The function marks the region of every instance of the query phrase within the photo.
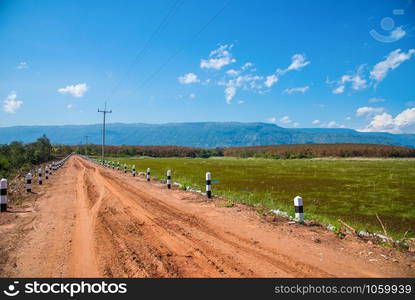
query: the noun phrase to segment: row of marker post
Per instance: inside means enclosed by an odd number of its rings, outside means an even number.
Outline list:
[[[8,186],[7,179],[3,178],[0,181],[0,211],[3,212],[7,211],[8,197]],[[50,175],[63,165],[71,155],[71,154],[63,159],[57,162],[53,162],[45,166],[45,179],[48,180]],[[25,188],[27,192],[32,192],[32,185],[33,175],[29,170],[25,177],[26,182],[25,184]],[[38,168],[38,184],[41,185],[43,184],[42,167]]]
[[[294,203],[295,219],[299,222],[304,222],[303,199],[299,196],[294,197]],[[110,168],[120,170],[120,164],[118,161],[115,168],[115,162],[111,161],[100,161],[83,156],[86,159]],[[212,177],[210,172],[206,172],[206,194],[207,198],[212,198]],[[171,170],[167,170],[167,179],[166,184],[168,189],[171,189],[171,174],[172,174]],[[151,169],[148,167],[146,175],[146,180],[149,182],[151,179]],[[136,169],[135,165],[132,165],[131,170],[133,176],[136,177]],[[127,166],[125,163],[123,166],[124,173],[127,173]]]

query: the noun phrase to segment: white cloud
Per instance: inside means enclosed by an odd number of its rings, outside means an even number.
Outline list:
[[[84,83],[80,84],[67,86],[64,88],[62,88],[58,89],[58,92],[65,94],[69,93],[70,94],[74,97],[79,98],[83,96],[86,92],[88,89],[87,85]]]
[[[339,86],[332,91],[334,95],[335,94],[340,94],[344,92],[345,86],[343,85],[341,85]]]
[[[262,89],[262,86],[256,82],[263,80],[263,76],[253,75],[244,75],[242,76],[238,76],[237,78],[229,80],[228,82],[221,82],[217,83],[220,85],[224,85],[226,86],[225,91],[225,98],[227,103],[230,104],[233,98],[236,94],[237,88],[241,88],[245,90],[258,90]]]
[[[374,98],[371,98],[367,101],[370,103],[377,103],[384,102],[387,100],[383,98],[372,97]]]
[[[226,101],[229,105],[239,90],[240,89],[247,91],[253,91],[264,95],[279,79],[279,77],[292,70],[299,70],[311,63],[301,54],[296,54],[291,57],[291,63],[285,70],[277,69],[274,74],[267,76],[255,75],[256,70],[252,62],[247,62],[238,68],[233,68],[226,71],[226,75],[231,76],[231,79],[216,81],[214,84],[225,87],[224,92]],[[200,63],[200,68],[220,70],[225,66],[236,62],[231,53],[233,45],[222,45],[217,49],[212,51],[207,59],[202,59]],[[310,87],[304,87],[302,88],[295,88],[292,92],[306,92]],[[185,78],[179,78],[179,81],[185,82]]]
[[[369,116],[382,113],[383,111],[384,113],[384,108],[365,107],[361,107],[356,110],[356,115],[358,116],[362,116],[367,115]]]
[[[275,117],[270,117],[272,118],[268,118],[267,121],[269,123],[276,123],[277,122],[277,118]]]
[[[25,69],[29,68],[28,64],[25,62],[20,62],[18,66],[17,65],[17,69]]]
[[[279,121],[283,124],[288,124],[292,122],[289,117],[290,116],[286,116],[282,117]]]
[[[279,80],[279,78],[288,72],[292,70],[299,70],[311,63],[307,61],[305,56],[301,54],[296,54],[291,57],[292,61],[288,68],[284,70],[280,69],[277,69],[275,73],[266,77],[264,84],[265,86],[269,88]]]
[[[351,118],[352,117],[348,116],[344,119],[347,120],[351,120]]]
[[[196,94],[192,93],[189,95],[190,100],[191,99],[195,99],[196,98]]]
[[[373,117],[371,121],[366,128],[359,130],[365,132],[379,132],[402,133],[415,133],[415,108],[408,108],[400,113],[395,117],[387,113],[378,114]]]
[[[253,65],[253,63],[249,62],[245,63],[241,68],[242,71],[244,71],[252,67]]]
[[[274,74],[274,75],[267,76],[265,82],[264,81],[265,86],[269,88],[273,86],[272,85],[278,81],[278,77]]]
[[[346,74],[341,77],[338,81],[334,81],[335,84],[337,84],[337,87],[332,90],[333,95],[334,94],[340,94],[344,92],[347,84],[350,84],[352,89],[358,91],[356,90],[361,90],[367,87],[367,83],[366,79],[363,78],[362,73],[365,66],[366,65],[362,65],[358,67],[358,69],[354,72],[349,73],[351,74]],[[330,84],[334,83],[326,79],[326,83]]]
[[[200,67],[202,68],[219,70],[223,67],[230,64],[231,64],[237,61],[232,57],[232,55],[230,51],[232,49],[233,45],[231,44],[229,45],[221,45],[218,49],[211,51],[211,52],[208,59],[202,59],[200,63]]]
[[[196,74],[192,73],[188,73],[182,76],[178,77],[178,81],[182,84],[186,84],[197,83],[201,81],[198,79]]]
[[[73,104],[68,104],[67,107],[67,109],[69,109],[73,108]]]
[[[406,53],[400,49],[396,49],[388,54],[388,55],[384,60],[380,62],[375,65],[370,73],[370,78],[376,81],[376,84],[380,83],[387,75],[389,71],[395,69],[400,66],[400,64],[407,60],[409,60],[415,52],[415,49],[411,49]]]
[[[313,121],[312,120],[312,124],[317,125],[321,123],[321,121],[317,119]]]
[[[415,101],[408,101],[406,104],[406,106],[415,106]]]
[[[236,103],[240,104],[244,104],[246,102],[244,100],[240,100]]]
[[[321,124],[320,128],[321,127],[328,128],[344,128],[345,126],[341,124],[340,124],[333,120],[334,121],[329,121],[331,122]]]
[[[232,100],[236,93],[236,88],[233,86],[228,86],[225,90],[225,95],[226,101],[229,105],[230,104]]]
[[[294,122],[293,125],[293,127],[299,127],[300,125],[300,123],[296,122]]]
[[[238,76],[240,73],[241,72],[234,69],[231,69],[229,70],[225,73],[231,76]]]
[[[392,39],[396,41],[400,39],[406,35],[406,32],[401,28],[403,27],[398,27],[396,28],[392,31],[390,35],[391,35]]]
[[[304,93],[309,90],[309,86],[303,86],[305,87],[289,88],[285,89],[282,93],[285,94],[302,93]]]
[[[288,68],[287,67],[286,72],[292,70],[299,70],[311,63],[308,61],[306,61],[306,57],[304,55],[300,54],[296,54],[292,56],[292,62]]]
[[[3,109],[6,113],[15,114],[18,109],[20,108],[23,103],[22,101],[17,100],[17,92],[15,91],[11,91],[7,97],[3,100]]]

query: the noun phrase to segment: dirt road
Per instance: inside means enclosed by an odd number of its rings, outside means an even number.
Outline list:
[[[219,200],[209,201],[200,195],[178,190],[169,190],[162,184],[156,181],[149,183],[140,177],[136,177],[96,165],[74,155],[44,186],[35,188],[36,195],[31,195],[21,208],[12,207],[0,223],[0,233],[4,237],[0,245],[3,256],[1,276],[38,277],[252,277],[316,277],[381,276],[385,277],[402,276],[414,277],[414,258],[399,251],[365,243],[353,238],[339,239],[332,233],[321,228],[287,224],[287,220],[275,218],[272,223],[260,216],[254,209],[239,205],[230,208],[217,206]]]

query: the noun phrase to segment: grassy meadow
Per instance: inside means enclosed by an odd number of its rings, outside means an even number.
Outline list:
[[[131,157],[111,159],[127,165],[135,164],[138,171],[144,171],[149,167],[153,176],[164,179],[167,170],[172,169],[172,181],[204,190],[206,171],[212,172],[213,189],[213,193],[230,200],[272,209],[280,209],[294,215],[293,198],[299,194],[303,199],[305,218],[319,221],[328,224],[339,225],[337,221],[339,218],[361,230],[383,233],[375,214],[377,214],[385,225],[389,234],[395,238],[400,238],[409,229],[408,236],[414,236],[415,230],[415,159],[299,159],[281,160],[249,158],[212,157],[207,159],[197,158],[163,158]]]

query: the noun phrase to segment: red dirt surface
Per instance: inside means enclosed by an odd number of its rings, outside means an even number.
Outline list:
[[[201,195],[174,189],[168,190],[165,185],[156,181],[146,182],[144,178],[136,177],[97,165],[73,155],[63,167],[53,174],[43,186],[34,185],[34,194],[27,195],[21,206],[12,206],[8,213],[0,214],[0,276],[5,277],[415,277],[415,258],[413,253],[406,253],[367,243],[351,236],[341,240],[323,228],[288,224],[286,219],[276,217],[269,219],[262,217],[252,208],[238,204],[230,208],[220,206],[221,199],[208,200]]]

